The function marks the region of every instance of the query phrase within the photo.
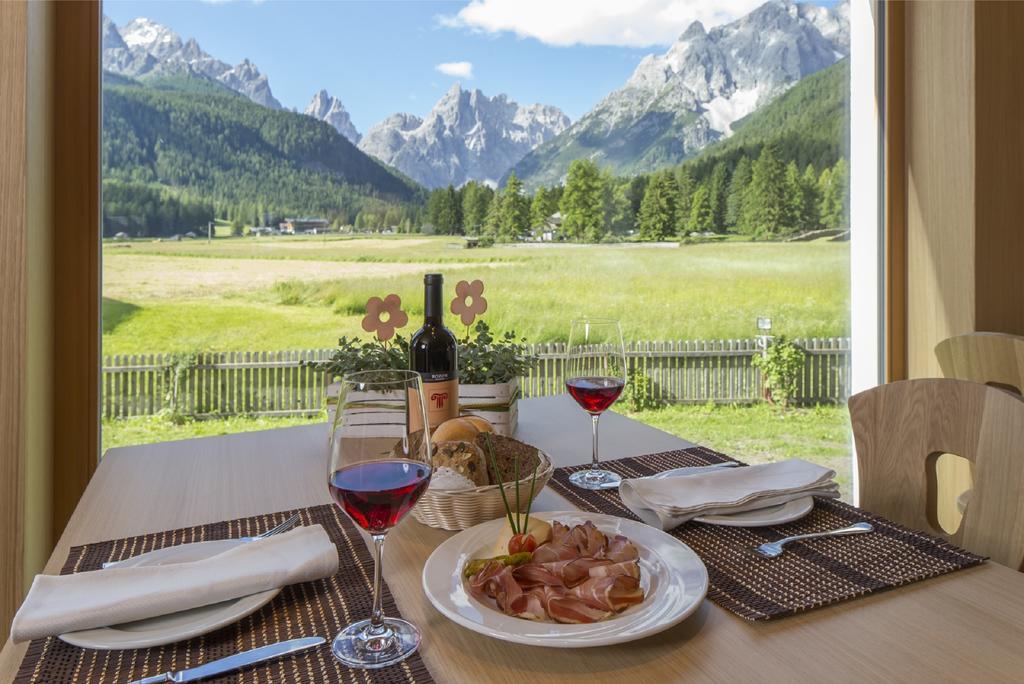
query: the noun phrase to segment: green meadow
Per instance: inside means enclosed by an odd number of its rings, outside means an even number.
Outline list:
[[[488,303],[485,319],[497,331],[513,330],[533,343],[565,340],[570,318],[583,314],[619,317],[627,340],[741,338],[756,335],[755,317],[771,316],[775,332],[792,336],[840,336],[848,334],[848,244],[828,242],[782,243],[732,241],[678,246],[643,244],[580,245],[570,244],[508,245],[466,250],[458,238],[417,236],[357,238],[306,236],[298,237],[222,238],[212,240],[107,242],[104,247],[103,353],[126,354],[211,350],[275,350],[329,347],[342,335],[364,335],[359,325],[367,298],[398,292],[411,319],[405,333],[411,333],[422,315],[422,274],[439,270],[447,275],[451,297],[456,280],[482,278]],[[458,333],[462,325],[452,316],[448,325]]]

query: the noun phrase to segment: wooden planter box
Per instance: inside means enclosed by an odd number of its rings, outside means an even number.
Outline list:
[[[460,414],[478,416],[490,422],[497,434],[510,437],[514,434],[518,421],[519,380],[516,378],[507,383],[484,385],[459,385],[459,400]],[[333,424],[340,384],[336,382],[328,384],[326,394],[326,406],[329,424]]]

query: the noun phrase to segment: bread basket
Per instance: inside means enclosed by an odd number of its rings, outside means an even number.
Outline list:
[[[421,523],[431,527],[454,531],[466,529],[477,524],[505,516],[506,512],[502,497],[503,490],[511,508],[516,510],[516,487],[519,486],[519,510],[525,512],[530,502],[531,483],[533,470],[524,473],[520,472],[521,478],[518,482],[513,481],[459,490],[440,490],[428,488],[411,511],[414,518]],[[549,457],[541,450],[509,437],[490,435],[495,450],[501,455],[500,451],[528,449],[535,453],[538,461],[533,493],[534,499],[544,489],[553,474],[553,466]]]

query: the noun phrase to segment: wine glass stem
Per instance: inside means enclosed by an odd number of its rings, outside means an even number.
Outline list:
[[[598,427],[599,424],[600,414],[592,414],[593,448],[591,469],[598,469],[599,465]]]
[[[384,631],[384,618],[382,608],[381,585],[382,573],[383,548],[385,537],[383,534],[372,535],[374,546],[374,561],[373,605],[371,614],[369,630],[374,633],[378,633]]]

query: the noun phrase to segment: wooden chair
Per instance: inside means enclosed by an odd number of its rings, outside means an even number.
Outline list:
[[[948,378],[978,382],[1021,394],[1024,389],[1024,337],[1001,333],[975,332],[949,338],[939,343],[935,348],[935,353],[944,376]]]
[[[939,343],[934,350],[944,377],[981,383],[1021,395],[1024,388],[1024,337],[997,332],[973,332],[946,339]],[[961,513],[966,509],[972,495],[971,490],[966,490],[957,497],[957,508]]]
[[[898,381],[851,396],[849,406],[855,441],[860,482],[860,506],[907,526],[939,536],[1002,564],[1024,572],[1024,399],[979,383],[945,379]],[[946,534],[937,523],[935,463],[941,453],[954,453],[972,462],[974,475],[974,494],[956,533]]]

